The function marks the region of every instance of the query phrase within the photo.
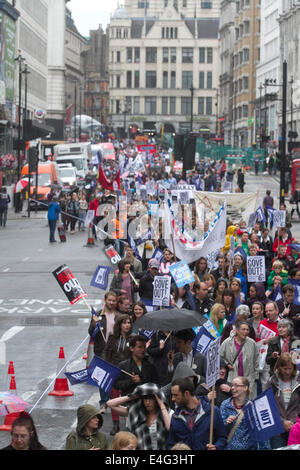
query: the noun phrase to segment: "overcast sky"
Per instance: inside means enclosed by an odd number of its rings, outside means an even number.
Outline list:
[[[71,10],[74,21],[77,28],[81,35],[88,36],[91,29],[98,29],[99,23],[105,29],[110,20],[110,16],[118,5],[118,0],[72,0],[67,3],[67,7]],[[119,1],[120,5],[124,2]]]

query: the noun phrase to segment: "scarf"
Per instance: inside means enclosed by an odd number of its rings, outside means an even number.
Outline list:
[[[281,353],[288,352],[289,352],[289,346],[290,340],[290,336],[289,336],[282,341],[284,341],[282,346]]]

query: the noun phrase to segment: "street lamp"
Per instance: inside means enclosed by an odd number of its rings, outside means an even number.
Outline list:
[[[15,62],[17,62],[19,67],[19,90],[18,121],[18,139],[17,150],[18,170],[17,168],[18,176],[18,180],[20,179],[21,169],[21,116],[22,94],[22,65],[25,60],[25,59],[21,54],[21,50],[18,50],[18,55],[15,59]]]

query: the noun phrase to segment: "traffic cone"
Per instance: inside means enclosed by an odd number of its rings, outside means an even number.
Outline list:
[[[63,347],[61,347],[59,353],[58,363],[57,370],[57,377],[55,381],[54,388],[48,395],[55,396],[59,396],[64,397],[69,396],[73,396],[74,394],[73,392],[69,390],[68,381],[64,373],[65,356]]]
[[[20,414],[21,413],[17,412],[15,413],[10,413],[5,416],[4,424],[0,426],[0,431],[11,431],[12,427],[12,424],[16,418],[18,418]],[[13,393],[15,395],[17,395],[16,386],[15,376],[11,374],[11,378],[9,391]]]
[[[90,246],[95,246],[95,241],[93,231],[93,225],[91,222],[89,226],[88,237],[87,246],[92,247]]]
[[[10,385],[11,381],[11,376],[14,375],[15,375],[14,365],[13,361],[10,361],[9,364],[8,369],[8,373],[6,385],[6,390],[9,390]]]

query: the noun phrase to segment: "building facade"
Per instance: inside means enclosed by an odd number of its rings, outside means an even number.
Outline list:
[[[256,88],[256,67],[260,60],[260,0],[236,0],[235,31],[234,56],[233,59],[233,103],[232,140],[234,146],[245,147],[250,147],[255,141],[255,110]]]
[[[111,18],[109,28],[109,90],[111,123],[120,135],[135,133],[137,129],[153,131],[160,133],[163,126],[165,132],[184,133],[191,131],[206,134],[215,134],[217,130],[217,97],[219,81],[219,64],[218,39],[220,8],[220,1],[207,1],[199,2],[195,0],[181,1],[166,0],[144,1],[125,0],[124,8],[118,8]]]

